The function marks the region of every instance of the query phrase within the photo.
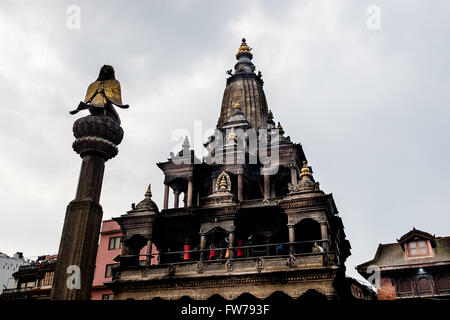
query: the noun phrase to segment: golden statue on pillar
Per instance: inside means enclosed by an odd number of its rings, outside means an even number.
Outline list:
[[[70,112],[71,114],[75,114],[82,110],[89,109],[90,113],[94,115],[101,115],[101,114],[110,116],[120,124],[120,118],[113,105],[124,109],[129,108],[129,105],[122,104],[121,91],[120,83],[115,78],[115,72],[113,67],[105,64],[101,69],[98,77],[96,81],[90,84],[87,90],[86,96],[84,101],[79,103],[78,108]]]

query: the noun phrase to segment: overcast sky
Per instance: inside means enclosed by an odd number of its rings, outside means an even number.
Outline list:
[[[19,250],[30,256],[57,252],[67,204],[74,198],[81,160],[72,150],[72,124],[76,118],[68,113],[84,97],[87,86],[95,80],[102,64],[113,65],[122,87],[123,101],[131,106],[129,110],[119,110],[125,135],[117,157],[107,162],[101,200],[105,219],[124,214],[133,202],[142,200],[148,184],[152,183],[154,199],[162,208],[163,174],[154,163],[165,160],[179,142],[171,140],[172,132],[182,128],[193,131],[194,121],[201,121],[204,130],[215,127],[225,86],[226,71],[234,66],[236,52],[244,35],[253,51],[255,68],[262,71],[269,108],[293,141],[300,142],[323,190],[333,195],[352,246],[352,255],[347,262],[348,274],[355,276],[354,266],[373,258],[378,244],[392,242],[414,227],[439,236],[450,235],[450,151],[449,147],[450,129],[450,44],[450,3],[445,1],[171,1],[0,1],[0,88],[1,106],[0,129],[0,251],[10,255]],[[377,5],[380,10],[380,29],[370,29],[367,25],[369,5]],[[80,29],[68,29],[69,5],[79,6],[81,15]]]

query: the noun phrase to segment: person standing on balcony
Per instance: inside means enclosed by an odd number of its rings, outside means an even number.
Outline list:
[[[324,252],[324,249],[320,246],[319,246],[317,242],[314,242],[314,244],[312,248],[312,252],[317,253]]]

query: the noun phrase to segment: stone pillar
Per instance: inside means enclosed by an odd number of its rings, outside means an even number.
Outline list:
[[[288,224],[289,234],[289,241],[290,243],[294,243],[295,241],[295,232],[294,225],[292,224]],[[291,244],[290,247],[290,253],[293,254],[295,253],[295,249],[293,244]]]
[[[271,247],[269,246],[270,242],[270,238],[268,237],[266,237],[265,240],[265,244],[267,244],[266,249],[266,255],[269,256],[270,254],[270,249]]]
[[[152,241],[153,240],[149,239],[147,241],[147,246],[146,255],[147,253],[146,260],[146,264],[147,266],[151,265],[151,261],[152,257],[151,258],[152,252]]]
[[[122,236],[121,239],[121,254],[119,255],[123,256],[127,255],[127,248],[125,240],[126,242],[126,240],[124,236]]]
[[[321,232],[322,241],[323,240],[328,240],[328,229],[327,224],[324,220],[323,222],[320,222]],[[329,250],[329,243],[325,241],[322,242],[322,246],[325,252]]]
[[[295,166],[293,164],[291,167],[291,184],[295,186],[297,183],[297,171]]]
[[[243,188],[244,188],[243,183],[244,185],[243,178],[243,173],[241,168],[238,172],[238,177],[237,175],[238,183],[238,199],[241,203],[244,199],[244,195]]]
[[[212,192],[213,194],[216,190],[217,177],[213,177],[212,180]]]
[[[276,196],[275,180],[274,182],[275,179],[272,179],[271,184],[271,188],[270,195],[271,193],[271,198],[275,198]]]
[[[164,198],[163,209],[168,209],[169,197],[169,186],[168,184],[164,184]]]
[[[200,250],[204,250],[206,247],[206,235],[202,234],[201,233],[200,246]],[[200,261],[203,261],[204,259],[204,253],[205,252],[201,251],[200,256]]]
[[[264,199],[266,200],[270,198],[270,177],[266,172],[264,175]]]
[[[187,201],[187,205],[188,207],[192,207],[193,193],[193,181],[191,180],[188,181],[188,186]]]
[[[234,258],[234,251],[235,253],[234,245],[235,247],[234,231],[230,231],[229,234],[229,249],[230,251],[229,258],[232,259]]]
[[[103,178],[105,162],[117,155],[118,151],[117,147],[123,139],[123,131],[119,124],[109,116],[99,115],[90,115],[76,120],[73,127],[73,132],[76,139],[72,148],[82,157],[82,162],[75,199],[68,204],[59,248],[57,265],[50,299],[57,300],[90,300],[99,237],[103,212],[99,203]]]
[[[179,208],[179,195],[180,195],[179,191],[174,190],[174,208]]]

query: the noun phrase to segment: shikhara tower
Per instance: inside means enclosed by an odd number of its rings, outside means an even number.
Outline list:
[[[201,300],[217,294],[227,299],[234,299],[245,293],[263,299],[279,291],[294,298],[313,292],[332,299],[346,296],[344,281],[346,259],[350,254],[350,246],[332,196],[321,191],[308,164],[301,145],[290,141],[280,124],[276,125],[265,97],[261,72],[256,73],[251,50],[244,39],[237,53],[234,73],[229,71],[216,132],[204,145],[210,154],[202,159],[197,158],[186,139],[181,151],[166,161],[156,164],[164,173],[165,194],[161,212],[151,198],[151,190],[147,191],[145,199],[125,214],[115,219],[123,230],[122,253],[117,259],[119,263],[113,270],[113,279],[107,285],[113,289],[116,299],[152,299],[158,297],[165,299],[178,299],[185,296]],[[151,248],[153,243],[158,248],[158,252],[147,251],[147,255],[139,255],[143,247]],[[149,265],[149,255],[158,256],[159,265]],[[170,190],[173,194],[173,206],[169,206]]]

